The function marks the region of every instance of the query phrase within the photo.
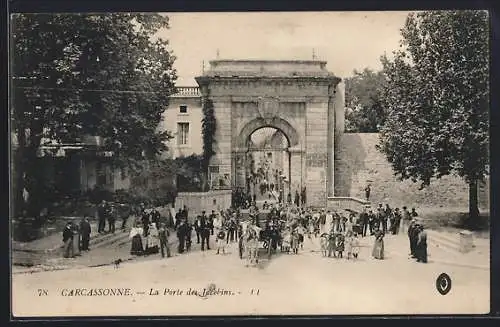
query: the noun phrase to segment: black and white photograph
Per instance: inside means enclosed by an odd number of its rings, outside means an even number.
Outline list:
[[[490,49],[489,12],[480,10],[436,10],[432,11],[202,12],[16,13],[10,16],[9,38],[10,230],[11,311],[12,317],[102,317],[322,315],[434,315],[487,314],[490,310]]]

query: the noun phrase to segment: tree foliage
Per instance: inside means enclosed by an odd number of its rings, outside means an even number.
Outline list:
[[[210,98],[206,97],[203,102],[203,106],[202,108],[203,112],[202,127],[203,149],[203,153],[201,159],[202,183],[202,189],[207,191],[209,187],[208,182],[208,169],[210,160],[215,153],[214,149],[216,128],[216,121],[213,102]]]
[[[208,171],[208,167],[210,159],[215,153],[214,149],[216,126],[216,122],[213,103],[211,99],[208,98],[204,100],[203,107],[202,131],[203,141],[203,169]]]
[[[166,149],[165,141],[172,137],[169,132],[160,132],[157,127],[162,118],[162,113],[168,104],[169,95],[173,93],[176,73],[172,66],[175,58],[168,48],[168,41],[153,37],[158,30],[168,27],[168,18],[157,14],[140,14],[118,13],[114,14],[19,14],[12,17],[12,48],[13,57],[12,70],[13,82],[12,129],[17,135],[19,150],[15,159],[17,175],[16,184],[19,193],[25,186],[31,196],[35,196],[37,183],[36,152],[44,140],[54,140],[61,143],[73,143],[83,135],[98,135],[105,139],[104,150],[114,151],[113,164],[119,167],[140,168],[144,159],[151,159]]]
[[[203,167],[205,161],[203,155],[191,154],[193,155],[187,156],[178,157],[175,159],[175,163],[177,178],[177,189],[180,191],[192,191],[199,192],[204,190],[205,184],[206,174],[202,167]]]
[[[371,133],[378,132],[380,127],[384,124],[386,117],[386,113],[381,102],[381,95],[386,82],[384,73],[381,71],[376,72],[367,68],[360,72],[355,70],[352,77],[346,78],[345,83],[346,126],[346,132],[352,132]]]
[[[428,185],[434,177],[438,178],[448,174],[456,174],[464,178],[470,187],[470,217],[476,217],[478,213],[477,204],[477,182],[482,180],[488,173],[489,157],[489,131],[488,98],[489,94],[488,29],[488,14],[483,11],[428,11],[409,15],[402,31],[401,49],[395,52],[393,61],[383,56],[382,61],[387,78],[387,84],[383,96],[388,118],[381,132],[380,148],[386,155],[398,175],[402,178],[422,182],[422,186]]]
[[[171,159],[160,159],[156,160],[146,161],[141,170],[132,175],[131,182],[131,187],[127,193],[131,194],[135,198],[143,198],[151,200],[155,202],[172,203],[174,200],[177,193],[175,182],[175,172],[177,169],[177,163]]]

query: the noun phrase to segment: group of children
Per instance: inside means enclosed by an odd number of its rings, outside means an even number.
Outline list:
[[[359,254],[360,246],[358,236],[357,234],[350,230],[348,230],[345,234],[338,232],[325,233],[321,235],[321,247],[323,256],[331,257],[333,255],[334,258],[343,258],[345,252],[346,252],[348,260],[352,259],[357,259]]]

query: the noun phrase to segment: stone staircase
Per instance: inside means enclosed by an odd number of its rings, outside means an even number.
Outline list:
[[[471,238],[468,243],[464,243],[463,236],[459,233],[447,233],[439,232],[432,230],[427,230],[429,244],[441,249],[451,252],[458,253],[467,253],[474,250],[475,246],[473,242],[472,235],[468,236]]]

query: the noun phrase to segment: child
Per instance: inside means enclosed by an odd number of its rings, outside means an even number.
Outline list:
[[[348,261],[351,257],[352,253],[352,244],[353,238],[351,230],[347,231],[345,241],[345,250],[347,253],[347,259]]]
[[[218,233],[217,234],[216,241],[217,251],[216,255],[220,253],[220,250],[222,250],[222,253],[225,254],[225,247],[226,239],[225,241],[226,235],[224,229],[220,229]]]
[[[359,241],[357,232],[356,234],[355,232],[351,240],[351,251],[354,258],[357,260],[360,249]]]
[[[337,254],[339,258],[343,258],[343,254],[345,247],[345,243],[344,236],[340,233],[337,234],[336,243],[336,248]]]
[[[191,224],[187,223],[187,227],[186,242],[186,252],[189,252],[191,248],[192,242],[192,230],[193,228]]]

